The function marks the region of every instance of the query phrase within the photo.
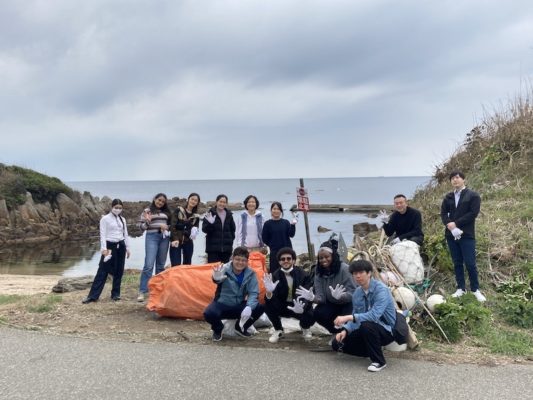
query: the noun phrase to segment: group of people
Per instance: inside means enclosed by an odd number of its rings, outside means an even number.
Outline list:
[[[235,332],[243,337],[251,336],[250,327],[265,312],[274,327],[269,342],[277,343],[285,335],[280,317],[289,317],[298,319],[304,340],[312,338],[311,327],[315,322],[334,334],[330,343],[333,350],[370,358],[369,372],[381,371],[386,365],[382,347],[394,341],[403,340],[398,327],[404,316],[396,311],[395,303],[387,286],[372,277],[373,264],[364,260],[357,260],[348,265],[340,260],[335,240],[322,243],[317,254],[318,262],[310,274],[296,265],[296,254],[292,248],[291,239],[295,235],[296,215],[290,222],[283,218],[283,207],[278,201],[271,204],[271,219],[265,220],[259,209],[259,201],[255,195],[247,196],[243,203],[245,210],[236,219],[227,207],[228,197],[222,194],[216,197],[215,205],[203,216],[202,229],[206,236],[207,262],[222,262],[212,271],[212,277],[217,286],[214,299],[204,311],[204,318],[211,325],[213,342],[222,340],[223,319],[235,319]],[[171,212],[165,193],[158,193],[139,219],[139,227],[145,232],[145,261],[140,280],[138,300],[143,302],[148,291],[147,284],[155,269],[156,274],[162,272],[169,252],[172,265],[191,264],[194,247],[193,241],[199,233],[201,216],[197,212],[200,196],[196,193],[189,194],[185,207],[179,206]],[[486,301],[480,292],[475,259],[475,220],[480,210],[480,195],[465,187],[465,175],[460,171],[454,171],[448,176],[454,190],[445,196],[441,206],[441,218],[445,228],[445,236],[454,264],[457,287],[454,297],[459,297],[466,293],[464,263],[468,272],[471,290],[479,301]],[[126,221],[121,214],[123,205],[119,199],[114,199],[110,213],[100,220],[101,256],[98,270],[89,294],[83,303],[95,302],[99,298],[108,274],[113,274],[112,300],[120,300],[120,285],[125,260],[130,254]],[[394,211],[390,217],[383,211],[379,217],[392,245],[406,239],[422,245],[424,239],[421,212],[408,206],[406,197],[400,194],[394,197]],[[264,276],[265,296],[264,307],[259,300],[259,286],[256,274],[247,266],[250,251],[270,252],[269,273]]]

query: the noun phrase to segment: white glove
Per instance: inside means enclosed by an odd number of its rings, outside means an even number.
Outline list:
[[[170,237],[170,231],[166,230],[164,231],[163,231],[162,235],[163,239],[169,237]]]
[[[225,280],[227,277],[223,268],[223,265],[219,265],[219,266],[213,268],[212,276],[213,280],[219,283]]]
[[[190,238],[191,240],[195,240],[199,231],[197,227],[193,227],[191,230]]]
[[[391,241],[391,245],[394,245],[401,242],[402,241],[398,238],[396,238]]]
[[[451,230],[452,235],[454,236],[455,240],[460,240],[463,232],[462,230],[456,227]]]
[[[293,225],[297,224],[299,216],[300,215],[296,212],[293,213],[293,218],[291,222],[292,226]]]
[[[304,311],[304,303],[297,299],[294,299],[293,302],[294,305],[293,306],[289,306],[286,308],[292,311],[296,314],[302,314]]]
[[[250,306],[246,306],[242,311],[241,313],[241,317],[239,323],[240,328],[243,329],[244,324],[246,323],[251,316],[252,311]]]
[[[209,212],[207,213],[206,214],[204,218],[206,220],[211,224],[213,224],[215,220],[216,217],[211,213]]]
[[[301,286],[299,286],[295,291],[297,297],[298,295],[297,300],[299,300],[302,298],[308,301],[313,301],[315,297],[314,293],[313,292],[313,287],[308,290]]]
[[[172,241],[171,243],[171,247],[175,247],[175,248],[179,246],[179,241]]]
[[[103,260],[104,263],[109,261],[112,257],[112,254],[108,254],[110,255],[105,256]]]
[[[344,286],[339,284],[337,284],[335,288],[332,288],[332,286],[329,286],[329,288],[333,297],[337,300],[339,300],[344,293],[346,293],[346,290]]]
[[[279,282],[279,280],[274,283],[272,280],[272,274],[268,273],[270,274],[265,274],[263,278],[263,281],[266,291],[272,293],[276,288]]]
[[[387,213],[386,210],[381,210],[378,215],[378,219],[380,219],[383,224],[388,223],[390,217]]]

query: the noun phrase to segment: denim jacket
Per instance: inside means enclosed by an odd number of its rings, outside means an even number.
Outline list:
[[[242,304],[246,299],[246,305],[249,306],[253,310],[258,305],[259,287],[256,274],[252,269],[248,267],[243,270],[244,276],[241,286],[239,286],[236,275],[234,274],[231,261],[223,266],[226,277],[222,282],[215,282],[217,285],[214,301],[216,301],[231,306]]]
[[[349,333],[360,328],[361,323],[367,321],[374,322],[384,327],[387,331],[392,333],[396,320],[396,311],[394,301],[389,288],[381,282],[371,278],[367,295],[363,290],[361,286],[357,287],[353,294],[352,300],[353,308],[353,314],[356,321],[346,323],[343,327]]]

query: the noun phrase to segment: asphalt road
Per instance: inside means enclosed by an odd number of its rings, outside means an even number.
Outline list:
[[[532,364],[489,367],[470,365],[442,365],[433,363],[390,358],[386,369],[379,373],[367,373],[368,360],[330,352],[291,351],[280,349],[257,349],[223,346],[215,344],[201,345],[158,343],[153,344],[95,340],[43,334],[0,327],[0,399],[181,399],[325,399],[469,399],[533,399],[533,368]]]

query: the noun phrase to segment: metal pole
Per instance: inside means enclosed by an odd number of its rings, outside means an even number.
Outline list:
[[[312,245],[310,237],[309,225],[307,211],[303,210],[304,215],[304,219],[306,231],[306,236],[308,249],[309,259],[312,263],[315,263],[315,257],[313,245]],[[300,187],[304,189],[304,182],[303,178],[300,178]]]

